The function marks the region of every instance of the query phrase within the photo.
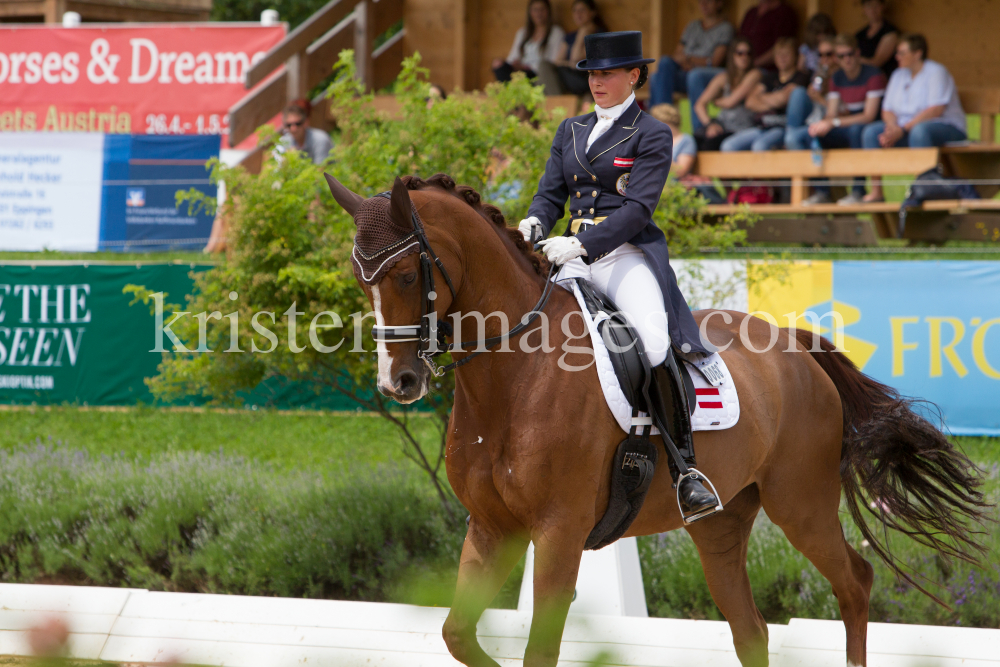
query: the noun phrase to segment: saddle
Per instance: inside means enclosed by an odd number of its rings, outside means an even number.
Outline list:
[[[654,375],[638,334],[611,299],[596,289],[592,283],[583,279],[575,279],[587,308],[607,347],[610,359],[622,391],[632,407],[632,422],[628,437],[619,444],[612,467],[611,487],[608,507],[604,515],[592,530],[585,544],[585,549],[599,549],[612,543],[621,537],[639,514],[652,480],[659,454],[658,449],[650,440],[654,421],[654,416],[643,416],[639,413],[651,414],[651,407],[659,403],[649,399],[652,391],[672,392],[672,386],[662,387],[654,386]],[[688,396],[688,405],[694,407],[697,403],[694,383],[687,373],[681,373]],[[657,415],[655,423],[674,426],[675,422],[671,415]],[[668,351],[668,363],[678,364],[671,347]],[[666,441],[672,434],[661,434]]]

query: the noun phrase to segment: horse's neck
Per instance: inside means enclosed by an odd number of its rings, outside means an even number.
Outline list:
[[[458,296],[450,309],[452,313],[470,314],[479,313],[488,318],[486,324],[486,337],[492,337],[501,334],[500,318],[487,316],[496,313],[504,313],[511,329],[520,321],[523,315],[531,311],[540,297],[545,282],[531,270],[524,267],[520,258],[515,257],[493,230],[486,230],[492,237],[463,239],[464,271]],[[463,329],[474,331],[476,326],[472,317],[463,319]]]

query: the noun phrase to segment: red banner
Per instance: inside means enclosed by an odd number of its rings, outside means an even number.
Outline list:
[[[0,26],[0,132],[79,132],[173,134],[228,134],[228,109],[248,92],[243,85],[246,70],[285,36],[285,25],[268,27],[252,24],[136,24],[70,28],[16,25]]]

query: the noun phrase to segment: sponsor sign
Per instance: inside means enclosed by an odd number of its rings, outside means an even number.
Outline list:
[[[0,134],[0,249],[22,251],[49,249],[69,251],[94,251],[98,250],[101,213],[101,189],[104,155],[104,136],[97,134],[55,134]]]
[[[952,433],[1000,435],[1000,296],[1000,261],[888,261],[874,262],[822,261],[795,263],[789,275],[749,291],[749,310],[769,313],[780,326],[788,326],[790,313],[797,313],[797,327],[818,330],[836,342],[865,373],[905,395],[930,401],[940,409],[945,425]]]
[[[0,27],[0,132],[80,132],[117,134],[227,134],[228,128],[227,110],[247,93],[243,84],[246,70],[285,36],[285,25],[266,27],[256,24],[207,23],[179,24],[104,24],[98,27],[68,27],[8,24]]]

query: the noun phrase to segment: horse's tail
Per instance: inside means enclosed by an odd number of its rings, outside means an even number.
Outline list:
[[[798,329],[795,335],[832,380],[841,398],[843,409],[843,434],[841,458],[841,477],[847,506],[857,526],[875,553],[901,577],[937,601],[942,601],[916,583],[901,567],[892,554],[886,541],[880,540],[866,519],[869,513],[885,526],[902,532],[915,540],[944,554],[974,563],[987,551],[978,541],[979,531],[970,529],[971,524],[985,521],[984,510],[990,507],[978,489],[982,483],[980,470],[961,452],[954,447],[940,430],[913,409],[919,401],[901,396],[893,389],[864,374],[828,340],[809,331]],[[813,351],[817,340],[822,351]],[[923,402],[933,410],[936,406]]]

